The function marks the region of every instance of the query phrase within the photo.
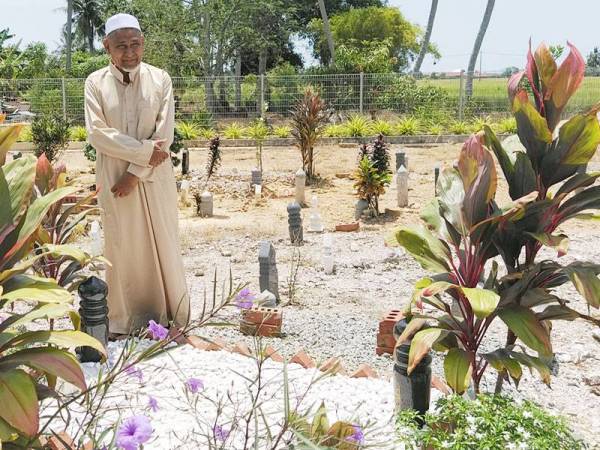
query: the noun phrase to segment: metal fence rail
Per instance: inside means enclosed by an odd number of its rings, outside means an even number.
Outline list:
[[[440,77],[433,74],[416,79],[400,74],[296,75],[277,76],[267,75],[173,78],[177,120],[193,121],[206,126],[222,118],[251,119],[264,115],[285,118],[308,86],[318,91],[328,105],[340,118],[354,112],[378,116],[386,114],[430,116],[434,119],[439,116],[459,121],[482,116],[504,116],[509,114],[506,92],[507,78],[496,74],[475,77],[472,97],[465,97],[464,72],[455,76]],[[19,79],[15,80],[0,80],[0,106],[5,111],[28,111],[33,114],[13,116],[22,120],[39,113],[59,113],[75,123],[83,124],[83,79]],[[581,111],[600,101],[600,77],[587,77],[582,87],[571,101],[568,112]]]

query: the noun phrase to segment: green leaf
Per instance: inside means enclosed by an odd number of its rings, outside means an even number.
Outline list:
[[[589,173],[580,173],[576,174],[565,181],[561,186],[554,196],[554,200],[557,202],[561,202],[565,196],[577,189],[580,189],[588,187],[594,184],[596,180],[600,177],[600,172],[591,172]]]
[[[554,141],[548,152],[544,157],[541,168],[542,180],[547,187],[566,179],[576,173],[577,168],[588,163],[595,153],[600,141],[600,124],[596,116],[596,112],[575,115],[560,127],[558,139]]]
[[[424,297],[431,297],[437,295],[446,291],[453,288],[457,288],[458,286],[452,283],[447,282],[443,281],[438,281],[431,284],[423,289],[421,295]]]
[[[429,328],[417,332],[412,339],[409,354],[409,358],[407,372],[409,375],[427,354],[434,343],[445,336],[449,331],[439,328]]]
[[[507,372],[513,380],[517,386],[522,375],[522,370],[521,366],[518,362],[511,358],[507,350],[502,348],[489,353],[482,354],[482,357],[495,369],[499,372]]]
[[[49,253],[49,255],[55,258],[63,257],[63,256],[78,262],[82,264],[91,258],[91,256],[77,247],[73,245],[64,244],[62,245],[47,244],[43,246],[43,249]]]
[[[445,356],[444,365],[444,372],[446,381],[451,388],[457,393],[460,394],[464,393],[469,385],[472,369],[471,363],[467,352],[459,348],[451,348]]]
[[[525,91],[520,91],[515,97],[513,103],[513,110],[517,125],[519,138],[525,148],[534,169],[539,168],[549,145],[552,141],[552,135],[546,121],[529,101]]]
[[[84,346],[88,346],[97,350],[106,357],[106,351],[102,344],[94,338],[80,331],[69,331],[62,330],[60,331],[31,331],[19,334],[0,346],[0,353],[10,347],[25,346],[32,344],[52,344],[62,348],[72,348]]]
[[[403,227],[396,231],[395,237],[398,243],[417,260],[424,269],[439,272],[450,272],[450,266],[448,262],[451,257],[450,251],[447,245],[442,241],[436,237],[428,230],[422,227]]]
[[[0,418],[0,446],[4,441],[4,443],[14,441],[19,437],[18,430],[8,424],[4,419]]]
[[[551,373],[550,369],[546,363],[539,358],[520,352],[510,351],[509,353],[512,358],[531,369],[535,369],[538,373],[540,377],[545,384],[550,385],[551,377]]]
[[[315,415],[312,422],[311,429],[311,437],[318,439],[326,435],[326,434],[329,429],[329,423],[327,417],[327,413],[324,401],[322,402]]]
[[[408,322],[406,327],[403,332],[399,337],[397,341],[396,346],[398,346],[412,339],[415,334],[422,329],[426,322],[424,319],[417,318],[413,318]]]
[[[22,315],[15,315],[8,318],[1,323],[0,324],[0,332],[10,328],[15,329],[21,326],[26,325],[38,319],[45,318],[47,319],[64,317],[68,312],[72,311],[70,305],[62,304],[42,304]]]
[[[463,293],[469,302],[474,313],[478,318],[482,319],[487,317],[494,312],[500,300],[500,296],[496,293],[490,290],[478,288],[466,288],[461,288]]]
[[[557,212],[558,224],[562,223],[571,218],[585,211],[592,210],[596,210],[600,209],[600,186],[592,186],[572,196],[562,203]]]
[[[0,408],[0,417],[10,425],[28,436],[32,436],[37,433],[39,426],[39,410],[35,386],[31,377],[22,370],[17,369],[5,372],[0,370],[0,404],[2,404],[2,408]]]
[[[514,305],[508,308],[499,310],[499,317],[504,321],[510,330],[527,346],[545,356],[552,356],[552,348],[549,335],[546,329],[537,318],[532,311],[524,307],[518,305]]]
[[[82,371],[77,359],[70,353],[66,351],[49,347],[44,347],[40,348],[31,348],[18,351],[0,359],[0,368],[14,364],[19,365],[25,365],[42,372],[61,378],[82,390],[86,389],[85,379]]]
[[[4,283],[4,290],[0,298],[10,301],[22,300],[31,300],[44,303],[64,303],[72,301],[72,294],[57,284],[55,280],[41,277],[26,275],[16,275]]]
[[[569,272],[569,276],[575,288],[588,303],[595,308],[600,308],[600,281],[593,270],[572,268]]]
[[[566,320],[571,321],[580,318],[581,314],[574,310],[563,305],[550,305],[540,312],[535,314],[540,321],[547,320]]]
[[[569,237],[563,234],[557,235],[553,235],[549,233],[535,233],[527,232],[527,234],[531,236],[543,245],[547,247],[551,248],[557,251],[557,256],[561,257],[567,254],[568,249],[569,245]]]
[[[446,169],[441,173],[437,183],[437,196],[439,204],[441,216],[456,230],[463,236],[467,236],[469,227],[464,216],[463,206],[465,199],[465,192],[464,185],[459,173],[456,169]]]

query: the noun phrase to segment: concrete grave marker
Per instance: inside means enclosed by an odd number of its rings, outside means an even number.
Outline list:
[[[288,225],[291,243],[299,245],[303,243],[303,232],[301,212],[301,208],[300,204],[296,202],[292,202],[287,206],[288,216]]]
[[[306,201],[305,200],[305,190],[306,176],[305,172],[300,168],[295,175],[295,201],[301,206],[305,205]]]
[[[396,173],[397,193],[397,205],[400,207],[404,207],[408,206],[408,172],[402,164],[398,169]]]
[[[276,300],[279,301],[278,280],[278,271],[276,263],[276,252],[274,247],[270,241],[261,241],[259,245],[259,254],[258,258],[259,262],[259,286],[261,292],[268,291],[274,295]]]

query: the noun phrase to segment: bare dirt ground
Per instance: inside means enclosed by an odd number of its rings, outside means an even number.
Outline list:
[[[264,150],[264,197],[258,200],[249,191],[250,171],[255,165],[254,148],[223,149],[223,165],[209,187],[215,198],[214,218],[198,218],[193,205],[180,210],[180,232],[182,249],[194,312],[200,313],[205,288],[211,293],[213,274],[216,269],[220,281],[226,278],[231,267],[235,283],[248,283],[253,292],[258,290],[258,245],[261,240],[271,240],[277,249],[281,300],[284,305],[284,337],[266,340],[287,357],[302,347],[319,362],[333,356],[340,356],[346,368],[352,370],[365,361],[385,376],[391,375],[392,363],[391,358],[375,356],[375,339],[378,320],[385,311],[403,306],[410,297],[413,283],[426,274],[403,250],[387,247],[383,239],[398,225],[418,222],[419,211],[434,195],[434,166],[449,166],[458,156],[460,145],[439,145],[431,147],[406,147],[410,177],[410,205],[406,208],[396,208],[394,183],[380,201],[381,218],[361,222],[359,233],[334,233],[336,265],[335,275],[325,275],[321,262],[322,235],[305,233],[305,244],[299,248],[289,245],[286,205],[294,199],[294,173],[301,165],[299,152],[294,148],[268,148]],[[515,396],[532,399],[549,409],[566,416],[576,431],[593,447],[600,438],[600,343],[592,337],[592,326],[579,322],[556,322],[552,333],[557,362],[551,388],[546,387],[536,376],[525,372],[518,391],[508,388]],[[353,222],[356,198],[349,175],[356,167],[356,147],[335,147],[320,147],[316,167],[323,180],[317,185],[307,187],[307,201],[316,194],[326,229],[331,232],[336,224]],[[563,229],[571,238],[570,253],[560,261],[566,263],[574,258],[595,261],[600,257],[600,230],[595,222],[575,221]],[[87,163],[79,153],[68,153],[64,157],[72,174],[80,174],[80,181],[85,184],[94,182]],[[206,149],[191,150],[192,183],[202,188]],[[240,334],[236,327],[202,330],[202,335],[223,338],[232,343],[241,340],[252,341]],[[501,346],[505,338],[505,329],[500,323],[490,329],[484,348],[491,350]],[[587,310],[583,301],[573,289],[565,286],[562,293],[578,310]],[[223,313],[223,318],[237,324],[240,313],[233,307]],[[290,274],[291,260],[300,256],[301,264],[296,276]],[[493,390],[494,378],[490,372],[482,390]],[[441,357],[434,359],[434,373],[442,375]],[[309,220],[310,209],[303,209],[305,231]],[[505,185],[501,182],[501,202],[507,199]],[[394,153],[400,147],[392,146],[392,166]],[[591,311],[597,318],[599,311]]]

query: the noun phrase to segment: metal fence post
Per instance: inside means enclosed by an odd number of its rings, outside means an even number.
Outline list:
[[[461,70],[460,74],[459,87],[459,94],[458,117],[459,121],[463,121],[464,97],[464,70]]]
[[[265,105],[264,101],[265,87],[265,75],[261,73],[260,78],[260,118],[264,118]]]
[[[363,105],[364,85],[364,73],[360,71],[359,78],[359,111],[362,115],[363,111]]]
[[[66,120],[67,118],[67,108],[66,93],[65,84],[65,80],[64,76],[61,80],[62,94],[62,103],[63,115],[63,119]]]

